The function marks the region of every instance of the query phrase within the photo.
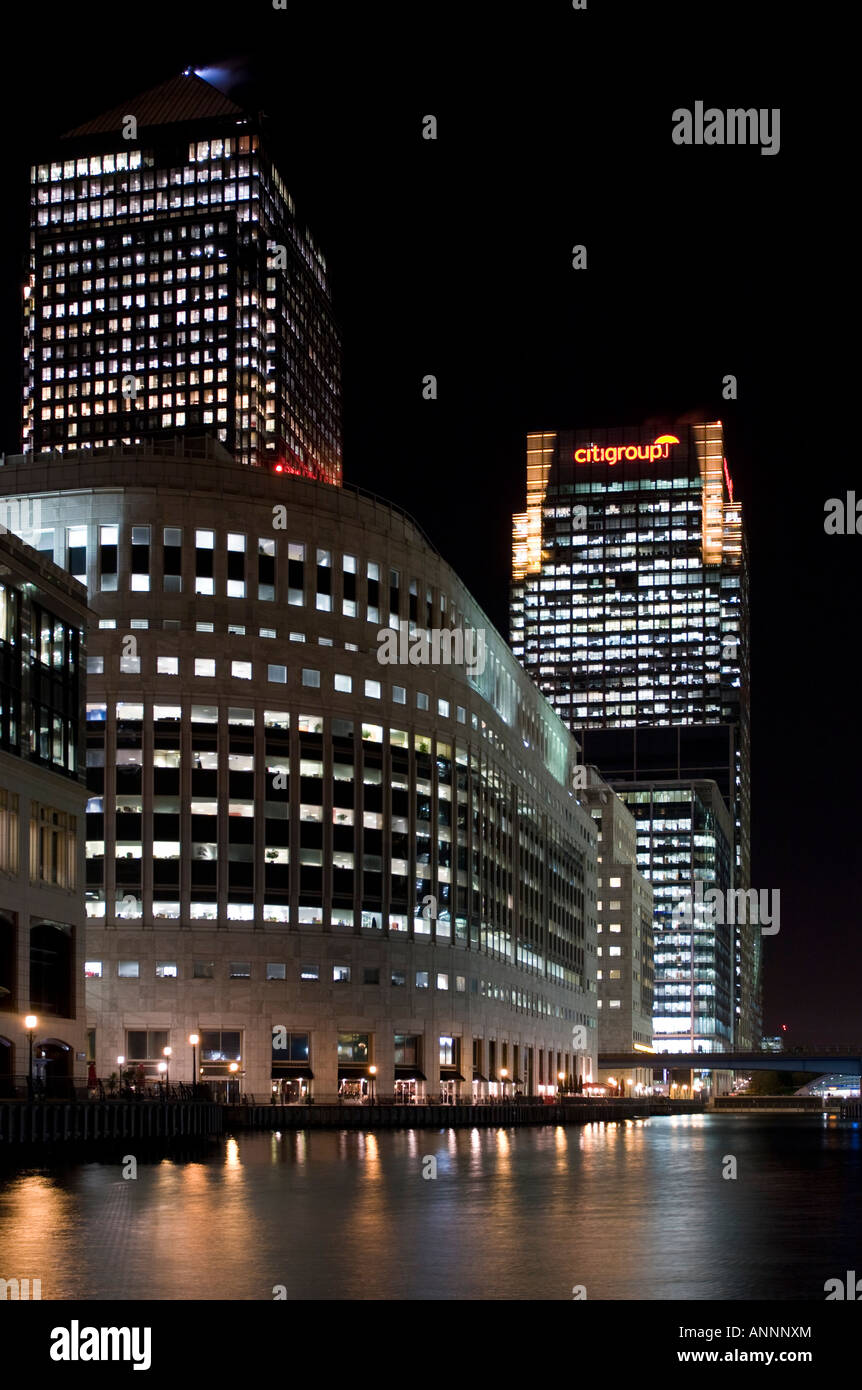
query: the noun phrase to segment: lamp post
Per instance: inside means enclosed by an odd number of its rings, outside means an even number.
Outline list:
[[[506,1096],[506,1086],[508,1075],[508,1069],[504,1067],[500,1069],[500,1074],[502,1081],[503,1092],[502,1097],[505,1102]]]
[[[229,1064],[229,1072],[231,1075],[231,1081],[235,1082],[237,1073],[239,1069],[239,1064],[235,1060]]]
[[[172,1053],[172,1049],[170,1046],[166,1046],[163,1050],[163,1054],[166,1060],[165,1063],[165,1074],[166,1088],[169,1084],[169,1063]]]
[[[167,1073],[167,1062],[160,1062],[157,1067],[160,1078],[160,1085],[162,1089],[162,1094],[165,1101],[167,1100],[167,1094],[163,1079]]]
[[[199,1042],[199,1035],[196,1033],[191,1033],[188,1040],[193,1052],[193,1072],[192,1095],[193,1100],[196,1099],[197,1073],[196,1052],[197,1045]]]
[[[377,1070],[376,1064],[369,1066],[369,1102],[372,1106],[374,1103],[374,1092]]]
[[[123,1078],[122,1069],[125,1062],[125,1056],[121,1054],[117,1056],[118,1074],[119,1089],[122,1093]]]
[[[565,1080],[565,1074],[563,1071],[559,1071],[557,1075],[558,1083],[558,1096],[559,1100],[562,1100],[563,1088],[563,1084]]]
[[[31,1014],[24,1017],[24,1025],[28,1032],[29,1048],[28,1081],[28,1099],[32,1101],[33,1097],[33,1042],[34,1032],[38,1025],[38,1020],[37,1016]]]

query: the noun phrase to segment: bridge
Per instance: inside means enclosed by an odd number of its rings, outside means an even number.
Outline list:
[[[608,1052],[598,1054],[599,1069],[628,1069],[648,1067],[665,1070],[727,1071],[747,1073],[754,1070],[810,1072],[862,1076],[862,1045],[797,1048],[781,1052],[707,1052],[686,1053]]]

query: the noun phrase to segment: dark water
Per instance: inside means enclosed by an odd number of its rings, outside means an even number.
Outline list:
[[[0,1173],[0,1277],[41,1277],[43,1299],[273,1299],[273,1286],[284,1285],[288,1299],[571,1299],[573,1285],[585,1285],[588,1299],[824,1299],[824,1281],[862,1267],[860,1192],[862,1133],[859,1126],[809,1116],[682,1116],[603,1126],[497,1130],[252,1134],[223,1139],[201,1159],[140,1161],[137,1180],[123,1180],[119,1164],[76,1163],[58,1169]],[[423,1179],[426,1155],[437,1159],[437,1179]],[[736,1181],[721,1177],[729,1155],[737,1161]]]

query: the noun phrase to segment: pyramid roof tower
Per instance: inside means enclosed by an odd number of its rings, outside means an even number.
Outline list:
[[[115,133],[128,115],[134,115],[140,128],[144,128],[219,117],[240,117],[246,114],[243,109],[195,73],[189,72],[177,76],[122,103],[77,127],[64,133],[62,139],[76,139],[82,137]]]

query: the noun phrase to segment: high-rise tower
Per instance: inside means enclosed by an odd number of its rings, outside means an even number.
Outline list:
[[[31,268],[25,306],[23,442],[25,451],[96,449],[135,444],[159,434],[212,434],[240,463],[302,475],[334,484],[341,483],[340,342],[332,311],[323,256],[296,213],[293,201],[267,150],[262,118],[253,117],[191,71],[161,85],[70,131],[31,173]]]
[[[584,763],[594,763],[617,790],[636,781],[658,787],[715,781],[733,820],[733,886],[749,887],[750,776],[747,555],[740,502],[734,499],[720,422],[672,425],[530,434],[527,446],[527,506],[513,521],[512,649],[560,714],[583,742]],[[737,926],[725,991],[734,1004],[731,1034],[738,1044],[756,1046],[760,1033],[760,935],[754,923]],[[675,898],[691,888],[689,873],[711,880],[712,870],[683,854],[677,872],[651,858],[657,841],[648,836],[639,847],[639,865],[654,884],[658,954],[662,954],[661,925]],[[656,1021],[661,1016],[662,970],[656,966]],[[689,1008],[691,1024],[680,1033],[697,1033],[694,1007]],[[677,948],[672,951],[674,972],[682,969]]]

